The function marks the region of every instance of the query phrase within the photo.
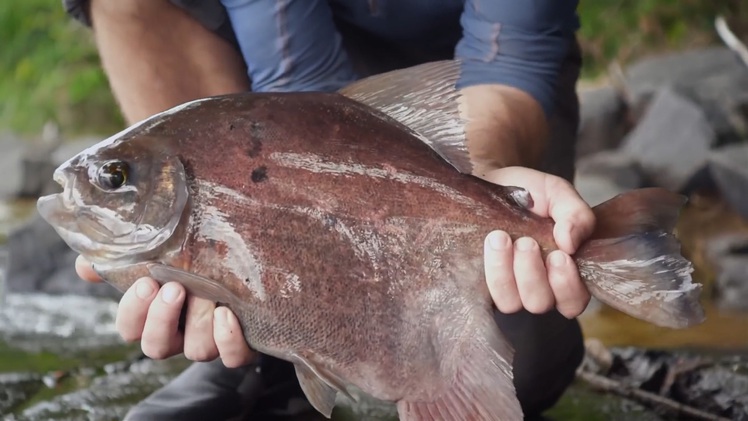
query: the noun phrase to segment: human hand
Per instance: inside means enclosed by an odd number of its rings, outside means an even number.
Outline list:
[[[120,335],[128,342],[141,341],[141,348],[144,354],[153,359],[164,359],[183,352],[187,359],[194,361],[209,361],[219,357],[227,367],[239,367],[252,361],[256,354],[250,349],[245,340],[236,316],[227,307],[216,307],[214,302],[188,295],[180,284],[173,282],[161,286],[152,278],[143,278],[138,280],[128,289],[120,300],[116,320],[116,327]],[[80,256],[76,261],[76,271],[81,278],[90,282],[101,282],[100,278],[93,270],[89,262]],[[186,318],[183,333],[178,328],[181,311],[186,298],[187,302]]]
[[[590,294],[580,278],[577,266],[570,256],[593,231],[595,224],[594,213],[569,182],[562,178],[524,167],[507,167],[488,171],[482,178],[496,184],[521,187],[530,192],[534,202],[531,211],[543,217],[550,217],[555,221],[553,235],[559,249],[550,253],[544,262],[537,242],[529,237],[517,238],[513,244],[509,235],[502,231],[494,231],[488,234],[485,242],[484,255],[486,279],[493,300],[499,311],[509,314],[525,309],[531,313],[542,314],[555,308],[567,318],[575,318],[583,312],[590,300]]]

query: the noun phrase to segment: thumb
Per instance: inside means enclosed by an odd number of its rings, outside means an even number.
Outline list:
[[[594,231],[595,223],[595,215],[591,208],[581,197],[571,183],[559,177],[550,176],[548,181],[546,191],[548,199],[548,214],[554,221],[554,239],[561,250],[572,255],[577,249]]]

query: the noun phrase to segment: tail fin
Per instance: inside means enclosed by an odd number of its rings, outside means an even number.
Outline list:
[[[704,313],[699,301],[701,285],[692,281],[691,274],[693,270],[691,263],[680,254],[680,244],[673,232],[681,208],[686,202],[685,197],[660,188],[637,189],[618,196],[593,208],[597,221],[597,228],[591,239],[580,248],[575,255],[580,272],[592,295],[612,307],[632,316],[663,327],[684,328],[703,322]]]

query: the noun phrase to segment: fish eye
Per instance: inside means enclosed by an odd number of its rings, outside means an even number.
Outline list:
[[[115,190],[121,187],[127,183],[129,172],[129,167],[127,163],[123,161],[116,160],[112,161],[109,161],[105,163],[100,167],[97,175],[98,179],[98,184],[103,188],[109,190]]]

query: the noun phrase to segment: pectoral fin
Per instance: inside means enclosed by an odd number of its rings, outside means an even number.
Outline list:
[[[238,304],[235,296],[227,289],[224,286],[213,280],[162,264],[153,263],[146,266],[149,272],[154,279],[162,283],[171,282],[176,282],[182,285],[186,289],[189,294],[212,301],[228,304]]]
[[[295,363],[295,369],[299,383],[305,395],[314,408],[327,418],[330,418],[334,407],[337,394],[336,390],[327,384],[310,369],[309,367],[302,363]]]

